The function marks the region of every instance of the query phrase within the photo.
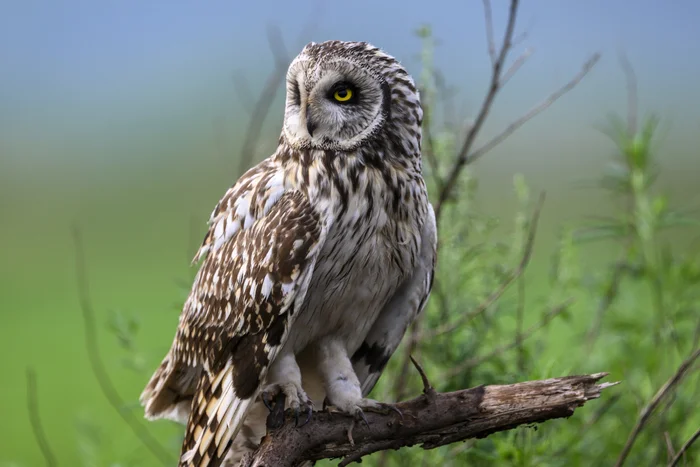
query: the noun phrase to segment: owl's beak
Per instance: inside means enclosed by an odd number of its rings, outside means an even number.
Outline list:
[[[309,136],[313,137],[313,132],[316,130],[317,126],[310,114],[310,110],[308,106],[307,105],[306,114],[306,126]]]

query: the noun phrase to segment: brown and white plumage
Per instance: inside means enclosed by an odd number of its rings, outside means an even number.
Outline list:
[[[215,207],[205,239],[195,259],[203,261],[183,310],[173,345],[141,396],[148,419],[168,418],[187,424],[180,465],[209,466],[232,465],[259,442],[265,431],[265,410],[259,395],[283,391],[291,408],[319,405],[325,398],[340,410],[355,414],[379,404],[366,398],[409,325],[425,305],[432,283],[436,241],[435,224],[421,172],[420,146],[422,110],[413,80],[395,59],[367,43],[331,41],[307,45],[289,67],[284,128],[275,154],[244,174]]]

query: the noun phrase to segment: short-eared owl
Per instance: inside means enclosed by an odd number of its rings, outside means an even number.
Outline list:
[[[411,77],[397,60],[368,43],[332,41],[308,44],[290,65],[286,78],[286,104],[283,128],[275,154],[246,172],[225,194],[211,214],[208,231],[194,260],[204,259],[182,312],[173,345],[140,397],[148,419],[168,418],[187,424],[180,463],[189,466],[235,465],[245,453],[255,448],[265,433],[266,402],[281,392],[286,396],[287,407],[304,413],[326,402],[338,410],[360,416],[362,410],[381,408],[382,404],[366,398],[409,326],[425,305],[432,284],[436,245],[436,224],[421,171],[421,110],[419,95]]]

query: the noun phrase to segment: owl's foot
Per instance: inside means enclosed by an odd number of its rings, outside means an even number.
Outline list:
[[[282,383],[280,384],[271,384],[264,388],[261,394],[261,400],[270,412],[267,423],[269,428],[279,428],[284,424],[285,414],[285,404],[288,411],[294,415],[296,426],[302,426],[310,421],[313,410],[313,403],[301,386],[293,383]],[[299,425],[299,417],[300,413],[304,413],[306,417],[305,421]]]
[[[372,412],[387,415],[393,412],[399,415],[399,416],[403,421],[403,416],[402,412],[391,404],[382,403],[375,400],[363,398],[355,403],[350,404],[346,404],[343,406],[334,406],[329,403],[328,397],[323,401],[324,409],[330,413],[342,413],[352,415],[357,421],[362,420],[369,430],[369,423],[365,415],[365,412]]]

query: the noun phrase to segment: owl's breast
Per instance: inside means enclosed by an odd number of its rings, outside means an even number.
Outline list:
[[[363,228],[350,228],[339,224],[331,230],[319,257],[300,313],[294,325],[302,333],[292,338],[295,353],[322,337],[330,335],[339,336],[346,344],[349,354],[353,353],[361,344],[384,306],[391,298],[412,268],[410,264],[412,244],[408,242],[403,244],[395,236],[395,229],[377,228],[376,224],[369,224]]]

